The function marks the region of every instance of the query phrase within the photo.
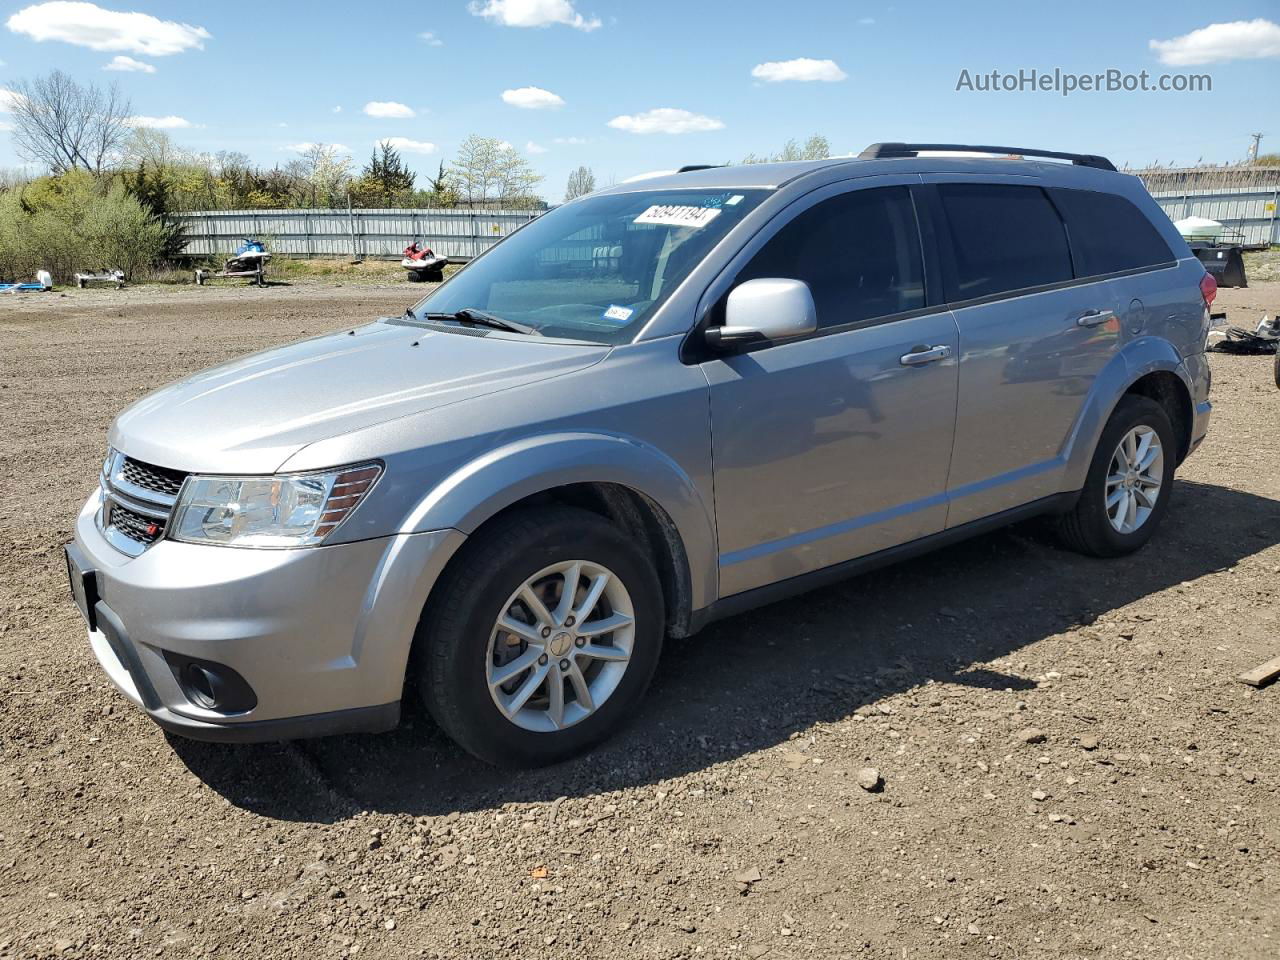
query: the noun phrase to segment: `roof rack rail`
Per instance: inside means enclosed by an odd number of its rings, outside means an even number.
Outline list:
[[[1074,164],[1115,172],[1116,166],[1104,156],[1014,147],[980,145],[885,142],[873,144],[859,154],[859,159],[895,158],[914,157],[924,151],[950,151],[1051,158],[1070,161]]]
[[[689,164],[679,167],[676,173],[684,173],[707,169],[712,169],[724,166],[723,164]]]

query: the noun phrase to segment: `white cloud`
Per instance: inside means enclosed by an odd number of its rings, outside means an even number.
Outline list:
[[[183,117],[172,115],[157,117],[142,115],[129,117],[125,122],[130,126],[137,128],[162,129],[178,129],[189,128],[194,125]]]
[[[533,141],[528,141],[525,146],[525,152],[534,155],[543,154],[548,152],[548,148]]]
[[[331,113],[337,114],[342,113],[343,109],[341,105],[335,105],[332,109]]]
[[[436,152],[437,148],[436,144],[425,141],[418,141],[398,136],[385,138],[375,142],[375,148],[384,142],[402,153],[430,154]]]
[[[800,82],[837,82],[846,79],[847,75],[833,60],[827,59],[798,58],[786,61],[765,62],[757,65],[751,71],[752,76],[765,82],[772,83],[793,81]]]
[[[588,139],[571,135],[570,137],[556,137],[553,142],[558,144],[577,145],[588,143]]]
[[[857,21],[859,25],[872,25],[876,23],[876,19],[872,17],[862,17]]]
[[[1158,54],[1159,60],[1166,65],[1179,66],[1199,65],[1238,59],[1257,59],[1280,56],[1280,24],[1259,18],[1254,20],[1216,23],[1169,40],[1149,40],[1149,47]]]
[[[443,41],[438,38],[434,32],[423,32],[418,34],[418,37],[430,46],[438,47],[443,45]]]
[[[280,128],[287,128],[289,123],[281,121],[283,122],[277,122],[277,127]]]
[[[26,35],[37,41],[56,40],[105,52],[125,51],[152,56],[166,56],[192,49],[200,49],[211,36],[205,28],[162,19],[144,13],[107,10],[92,3],[55,0],[26,7],[11,16],[6,24],[11,31]]]
[[[541,88],[533,86],[504,90],[501,95],[502,101],[510,105],[525,109],[544,109],[557,108],[563,106],[565,102],[560,96]]]
[[[468,7],[471,13],[511,27],[544,27],[559,23],[584,31],[593,31],[603,24],[597,16],[585,17],[576,10],[570,0],[482,0],[472,0]]]
[[[662,133],[677,134],[692,132],[712,131],[721,129],[725,126],[720,120],[681,109],[673,108],[658,108],[634,115],[622,115],[614,118],[608,122],[608,126],[631,133],[642,134]]]
[[[364,105],[363,112],[368,116],[385,119],[390,118],[401,119],[412,118],[416,115],[414,110],[408,106],[401,103],[390,101],[370,101]]]
[[[306,141],[297,143],[285,145],[279,148],[281,150],[302,153],[307,152],[317,145],[316,143]],[[340,143],[328,143],[323,145],[339,153],[351,154],[352,152],[348,146]]]
[[[156,69],[154,65],[123,55],[118,55],[102,68],[107,71],[155,73]]]
[[[0,112],[12,112],[17,103],[21,101],[21,96],[13,91],[5,88],[0,88]]]

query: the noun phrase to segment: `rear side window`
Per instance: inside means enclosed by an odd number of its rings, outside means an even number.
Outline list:
[[[1050,189],[1050,195],[1066,221],[1072,251],[1075,258],[1077,275],[1083,277],[1095,276],[1174,262],[1176,258],[1151,222],[1132,202],[1121,196],[1090,191]]]
[[[947,299],[952,302],[969,300],[1074,279],[1064,223],[1040,187],[993,184],[940,184],[939,194],[946,216],[955,266],[954,276],[948,278]]]
[[[830,327],[896,314],[925,306],[922,254],[912,199],[906,186],[853,191],[821,202],[795,217],[762,247],[736,278],[737,283],[760,278],[786,278],[806,281],[813,293],[819,327]]]

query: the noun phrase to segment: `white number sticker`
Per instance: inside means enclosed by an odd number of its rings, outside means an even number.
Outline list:
[[[719,215],[721,209],[679,205],[653,205],[635,218],[635,223],[676,226],[699,229],[706,226]]]

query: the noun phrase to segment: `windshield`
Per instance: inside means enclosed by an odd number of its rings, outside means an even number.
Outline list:
[[[419,319],[451,316],[470,307],[532,328],[541,335],[612,344],[628,341],[713,246],[763,198],[765,190],[673,190],[587,197],[548,212],[504,240],[497,248],[470,264],[412,308]]]

